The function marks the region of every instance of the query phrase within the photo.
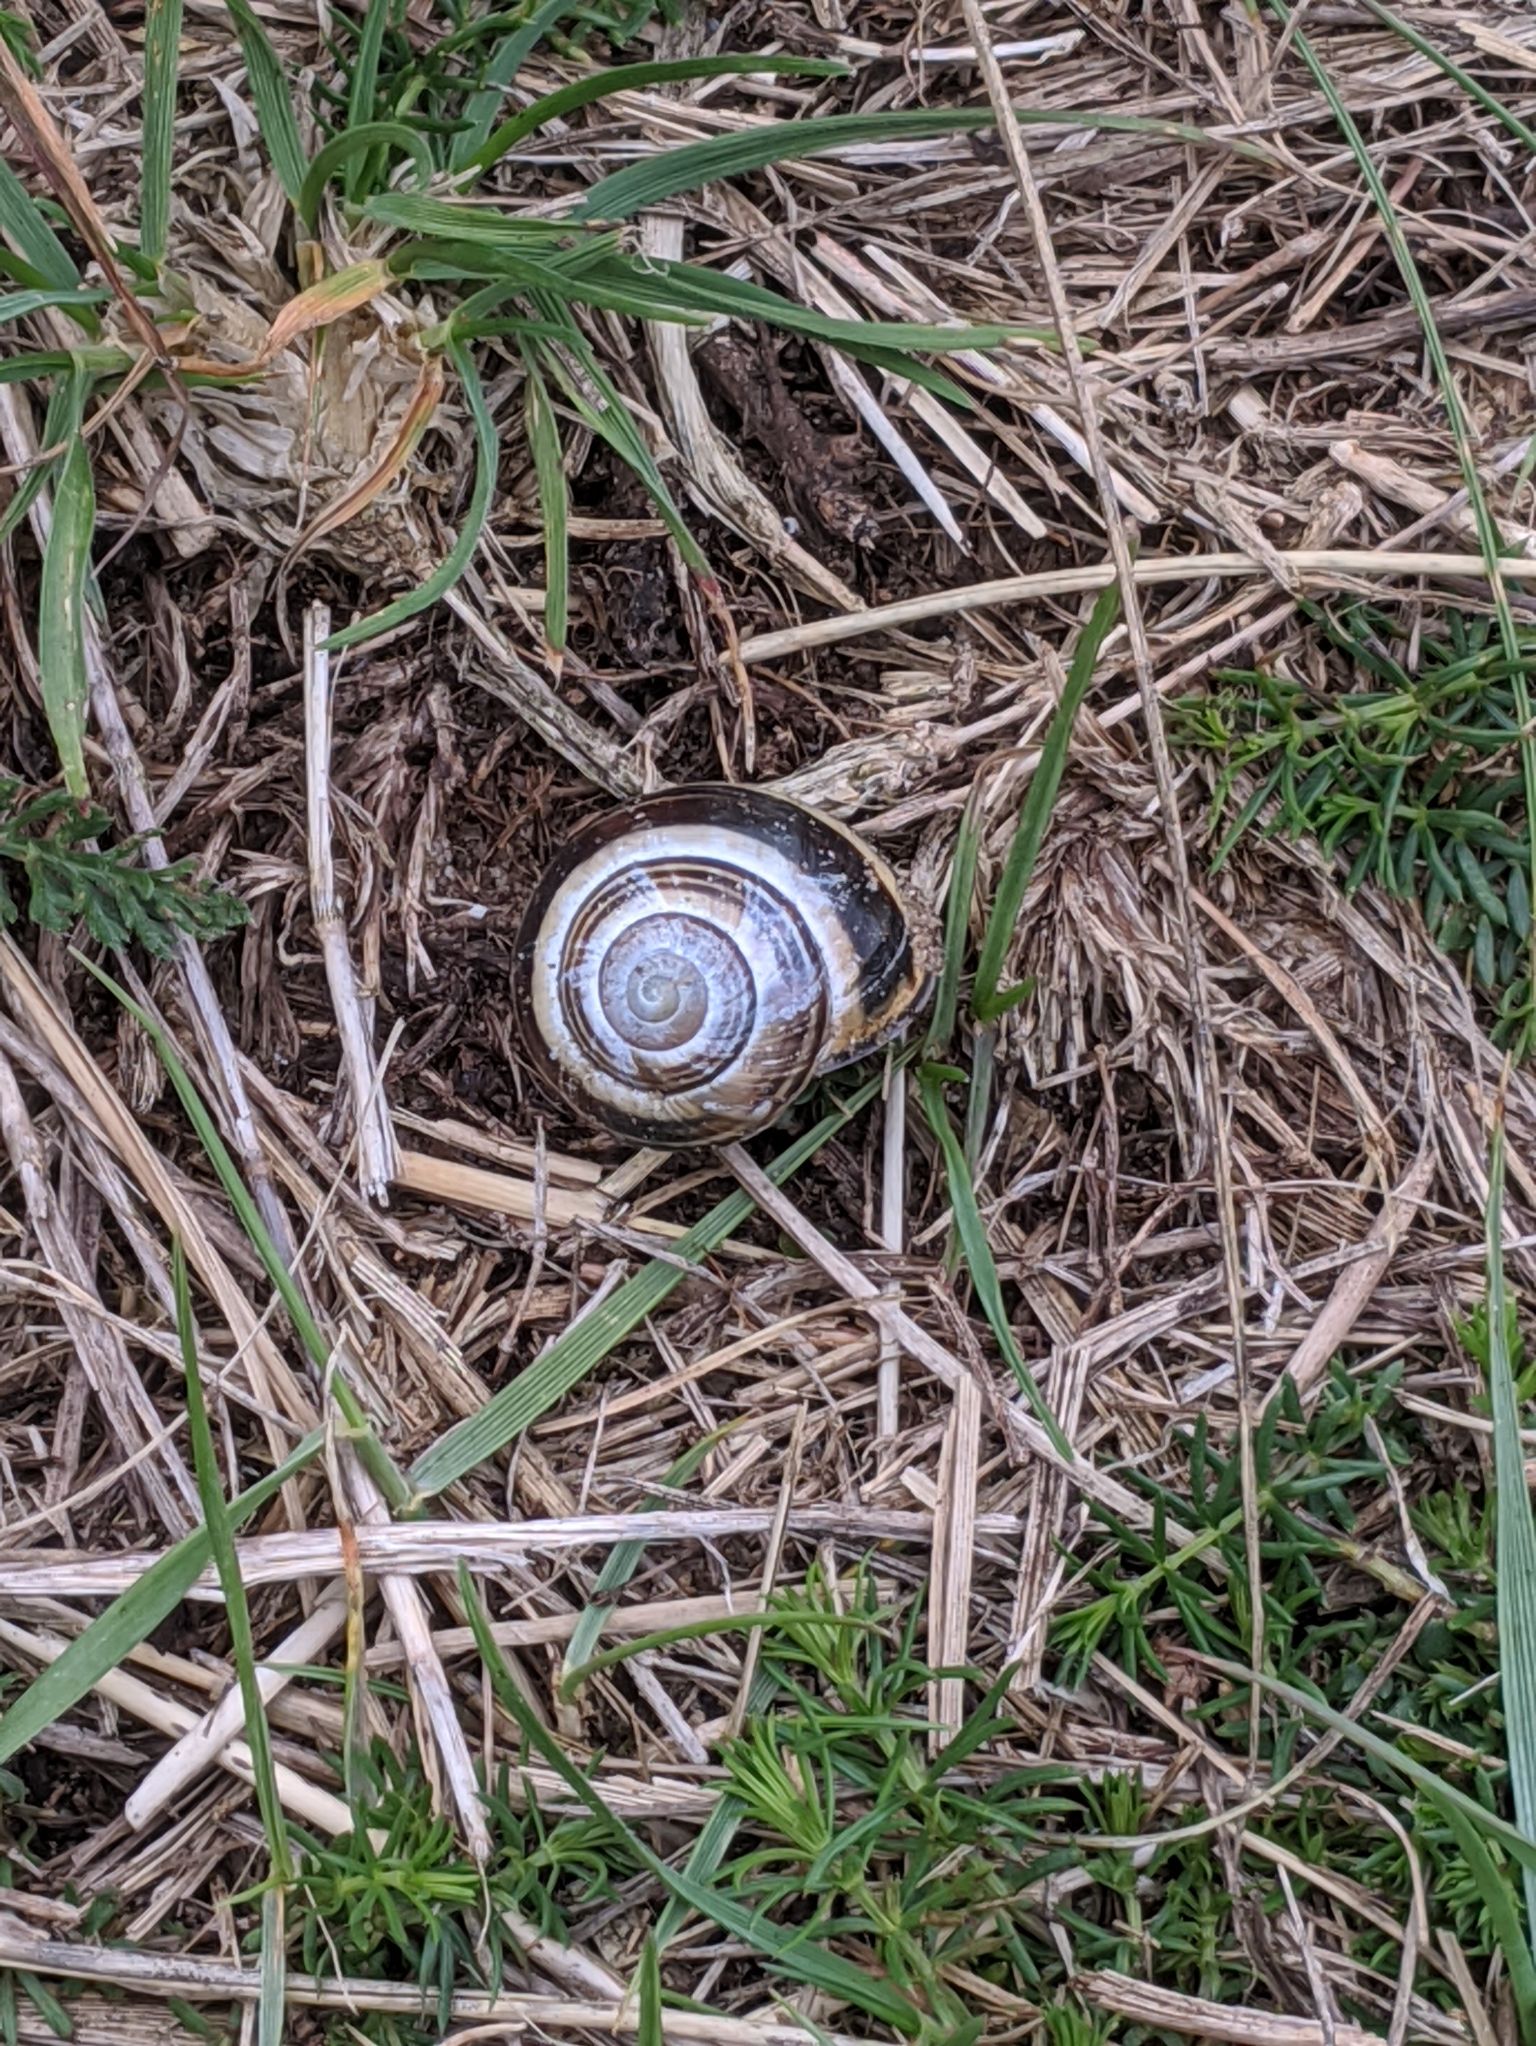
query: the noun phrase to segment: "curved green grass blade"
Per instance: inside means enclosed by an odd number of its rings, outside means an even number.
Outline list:
[[[637,2018],[636,2046],[665,2046],[661,1976],[655,1936],[647,1935],[642,1950],[636,1981]]]
[[[976,871],[980,849],[984,772],[975,779],[957,828],[946,899],[941,964],[924,1051],[925,1058],[943,1057],[953,1036],[969,935]]]
[[[349,85],[346,133],[354,134],[375,124],[380,56],[390,11],[390,0],[368,0]],[[348,200],[356,200],[365,165],[349,156],[345,188]]]
[[[425,188],[433,173],[432,154],[426,141],[417,131],[401,122],[379,121],[347,129],[327,142],[317,153],[304,176],[295,207],[308,230],[314,231],[325,186],[339,170],[346,169],[349,198],[361,161],[378,151],[391,149],[411,157],[417,171],[418,183]]]
[[[260,1960],[260,1991],[257,2016],[257,2046],[284,2046],[286,2035],[286,2006],[285,1899],[283,1890],[275,1884],[264,1891],[262,1902],[262,1944]]]
[[[462,341],[450,340],[447,350],[458,374],[470,414],[474,434],[476,467],[470,500],[458,536],[438,569],[413,591],[358,622],[331,635],[324,645],[331,651],[355,645],[384,633],[436,603],[461,578],[474,554],[489,513],[499,454],[497,433],[474,362]]]
[[[172,1272],[176,1325],[182,1359],[189,1439],[205,1532],[223,1594],[230,1644],[244,1709],[244,1737],[250,1752],[257,1805],[266,1832],[274,1879],[286,1883],[292,1876],[285,1817],[279,1795],[265,1706],[257,1679],[256,1654],[250,1612],[235,1545],[232,1519],[222,1484],[217,1451],[203,1388],[187,1264],[180,1241],[173,1245]]]
[[[1494,1934],[1496,1950],[1502,1955],[1508,1970],[1510,1987],[1521,2038],[1529,2046],[1536,2037],[1536,1966],[1512,1887],[1495,1862],[1480,1832],[1456,1806],[1444,1805],[1440,1812],[1455,1836],[1468,1874],[1472,1879]],[[1532,1881],[1532,1871],[1528,1867],[1523,1871],[1527,1892]]]
[[[836,60],[783,55],[769,56],[718,55],[641,63],[605,69],[567,83],[501,124],[464,164],[465,170],[479,175],[544,124],[618,92],[702,77],[777,73],[826,77],[848,76],[848,66]]]
[[[1536,1841],[1495,1814],[1412,1756],[1363,1725],[1317,1698],[1273,1676],[1207,1655],[1201,1662],[1239,1686],[1256,1685],[1300,1715],[1316,1721],[1406,1778],[1444,1813],[1454,1809],[1486,1840],[1493,1842],[1523,1868],[1536,1871]]]
[[[45,712],[68,791],[82,801],[90,795],[83,748],[87,714],[86,611],[95,517],[95,492],[86,441],[76,436],[63,459],[54,496],[52,521],[43,558],[39,598],[38,637],[39,681]]]
[[[19,319],[45,309],[56,308],[68,310],[102,304],[112,296],[107,291],[84,288],[53,289],[49,288],[30,288],[0,295],[0,320]]]
[[[545,4],[507,36],[497,49],[486,68],[484,87],[472,94],[465,109],[465,125],[453,143],[450,155],[450,168],[457,173],[470,165],[489,138],[507,93],[525,59],[541,38],[571,10],[571,0],[545,0]],[[481,24],[473,32],[484,32]]]
[[[11,166],[0,155],[0,235],[12,247],[41,286],[67,291],[79,288],[82,279],[73,260]]]
[[[760,321],[837,345],[855,344],[898,351],[920,349],[932,352],[995,347],[1010,340],[1032,337],[1035,330],[1002,324],[952,325],[839,319],[819,313],[769,288],[687,263],[636,259],[620,253],[581,274],[571,293],[599,303],[596,292],[613,293],[615,308],[641,317],[677,320],[707,316]]]
[[[381,192],[370,197],[361,208],[364,218],[414,234],[444,238],[457,242],[482,241],[493,245],[547,251],[572,247],[585,240],[601,240],[606,247],[618,247],[618,237],[610,230],[574,225],[570,222],[522,217],[482,203],[448,199],[421,193]]]
[[[597,181],[572,210],[570,220],[620,221],[676,195],[777,163],[805,160],[862,143],[923,139],[996,127],[991,108],[952,108],[883,113],[835,115],[766,124],[728,135],[668,149]],[[1165,141],[1213,146],[1269,162],[1264,151],[1216,138],[1198,126],[1140,116],[1104,114],[1081,110],[1014,109],[1019,124],[1151,136]]]
[[[618,389],[609,378],[580,330],[571,324],[564,340],[565,355],[547,347],[540,355],[545,366],[561,382],[572,410],[630,466],[646,489],[686,565],[701,579],[710,575],[708,559],[694,537],[668,487],[653,453]],[[572,373],[565,356],[575,359],[585,384]],[[543,303],[539,308],[554,317],[554,308]]]
[[[525,424],[527,441],[534,464],[544,542],[545,586],[543,625],[546,644],[557,661],[563,655],[567,639],[569,600],[569,490],[559,432],[547,388],[532,351],[526,349]]]
[[[944,1156],[955,1227],[976,1293],[997,1342],[1031,1408],[1060,1455],[1071,1461],[1076,1454],[1045,1398],[1018,1345],[1008,1317],[994,1258],[977,1201],[972,1171],[943,1099],[944,1067],[924,1066],[918,1072],[919,1092],[925,1115]]]
[[[566,1646],[560,1681],[563,1686],[571,1680],[572,1673],[587,1662],[613,1609],[612,1598],[630,1581],[647,1547],[641,1539],[616,1544],[610,1551],[592,1589],[592,1600],[581,1613]],[[638,1510],[643,1513],[661,1509],[667,1494],[686,1484],[717,1444],[741,1423],[738,1419],[706,1434],[669,1467],[661,1481],[664,1493],[646,1498]]]
[[[1378,0],[1359,0],[1366,11],[1428,59],[1504,126],[1527,151],[1536,153],[1536,132],[1500,99],[1401,16]]]
[[[43,448],[66,447],[79,435],[86,402],[93,382],[91,375],[77,366],[53,382],[41,437]],[[62,456],[48,462],[36,461],[21,479],[0,516],[0,544],[20,526],[37,494],[54,475]]]
[[[1493,1426],[1497,1621],[1500,1681],[1511,1792],[1517,1823],[1527,1837],[1536,1841],[1536,1526],[1526,1474],[1520,1412],[1510,1351],[1513,1312],[1506,1285],[1502,1237],[1505,1181],[1505,1135],[1501,1109],[1491,1145],[1485,1227],[1487,1269],[1488,1393]],[[1529,1926],[1536,1932],[1536,1869],[1525,1867],[1526,1914]]]

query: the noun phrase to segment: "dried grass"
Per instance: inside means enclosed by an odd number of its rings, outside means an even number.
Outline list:
[[[824,312],[1074,325],[1083,353],[1020,345],[950,359],[972,415],[810,344],[763,352],[779,425],[739,417],[704,345],[592,322],[702,534],[739,640],[728,646],[660,526],[602,450],[572,430],[573,627],[565,664],[545,662],[531,465],[512,433],[485,542],[451,602],[359,652],[322,653],[326,619],[373,611],[440,560],[462,508],[468,428],[450,403],[414,438],[414,309],[385,289],[246,387],[131,394],[92,436],[103,535],[124,538],[91,671],[96,784],[250,902],[249,929],[205,957],[189,942],[134,989],[170,1031],[388,1451],[404,1469],[737,1184],[757,1211],[557,1406],[412,1520],[393,1519],[344,1438],[241,1541],[286,1803],[322,1832],[342,1829],[340,1694],[285,1657],[390,1676],[359,1710],[399,1754],[413,1743],[470,1854],[490,1857],[475,1762],[519,1763],[517,1738],[483,1686],[453,1571],[467,1561],[530,1705],[678,1862],[720,1802],[719,1739],[750,1724],[760,1633],[699,1634],[821,1574],[841,1599],[861,1557],[892,1605],[925,1584],[936,1748],[1017,1658],[994,1770],[1049,1764],[1087,1786],[1117,1772],[1225,1832],[1240,2000],[1092,1967],[1076,1983],[1084,2010],[1237,2046],[1353,2046],[1373,2026],[1436,2042],[1495,2036],[1500,1981],[1444,1931],[1261,1832],[1274,1783],[1257,1749],[1231,1745],[1194,1711],[1212,1683],[1157,1600],[1167,1679],[1159,1691],[1105,1649],[1071,1685],[1053,1681],[1052,1627],[1088,1604],[1110,1525],[1175,1546],[1202,1538],[1140,1482],[1186,1486],[1190,1429],[1241,1448],[1254,1655],[1265,1653],[1257,1432],[1286,1387],[1314,1407],[1336,1358],[1362,1387],[1394,1363],[1424,1454],[1371,1488],[1338,1604],[1372,1596],[1415,1629],[1440,1611],[1410,1514],[1486,1467],[1476,1376],[1451,1331],[1480,1302],[1486,1162],[1500,1062],[1477,1004],[1412,907],[1342,879],[1314,847],[1251,838],[1214,874],[1204,786],[1166,746],[1163,704],[1224,662],[1311,660],[1299,598],[1367,593],[1402,619],[1489,610],[1488,586],[1417,328],[1328,107],[1262,10],[782,1],[724,36],[847,58],[868,108],[994,98],[1200,124],[1212,143],[1051,129],[858,146],[673,201],[642,230],[653,253],[702,247]],[[778,1190],[753,1151],[633,1160],[529,1091],[507,1012],[508,943],[532,875],[569,815],[664,782],[752,775],[854,816],[939,904],[959,814],[979,776],[978,935],[1083,604],[1114,577],[1126,597],[1021,916],[1009,970],[1038,988],[998,1029],[991,1114],[971,1135],[978,1197],[1019,1345],[1070,1446],[1063,1454],[1022,1398],[953,1259],[942,1163],[905,1078]],[[196,1519],[176,1375],[167,1244],[181,1240],[205,1300],[204,1363],[232,1492],[332,1410],[144,1044],[54,940],[0,936],[0,1663],[29,1676]],[[86,2046],[191,2039],[165,1998],[253,2002],[230,1899],[256,1870],[238,1708],[211,1570],[172,1623],[27,1756],[0,1965],[126,1990],[69,2005]],[[1530,167],[1500,123],[1363,8],[1308,8],[1304,24],[1389,184],[1473,423],[1516,618],[1531,617]],[[222,6],[188,0],[169,257],[206,360],[250,359],[295,291],[236,44]],[[0,152],[19,163],[45,110],[106,249],[135,219],[141,26],[79,0],[36,0],[45,77],[23,102],[9,66]],[[629,92],[501,167],[488,192],[536,194],[811,101],[798,84],[724,80]],[[666,2037],[783,2046],[851,2018],[692,1932],[667,1974],[732,2017],[668,2013]],[[457,1984],[454,2036],[613,2036],[638,2018],[532,1958],[494,1997]],[[1523,13],[1475,18],[1416,0],[1403,13],[1533,119],[1536,33]],[[0,562],[10,749],[40,772],[31,615],[48,498]],[[645,1543],[600,1644],[665,1637],[568,1693],[560,1661],[612,1550]],[[627,1982],[661,1895],[636,1876],[576,1922],[577,1965]],[[1536,1088],[1508,1076],[1510,1273],[1536,1279]],[[997,2046],[1039,2024],[1035,2007],[958,1966],[950,1983]],[[405,1985],[292,1976],[293,2006],[410,2013]],[[48,1911],[115,1885],[137,1917],[126,1951],[96,1945]],[[21,386],[0,386],[1,503],[37,453],[41,418]],[[312,17],[280,0],[256,10],[296,72],[321,51]],[[331,272],[368,253],[327,203],[314,261]],[[1041,1935],[1071,1950],[1055,1875],[1038,1890]],[[1371,1926],[1401,1955],[1402,1985],[1358,1957]],[[517,1795],[569,1809],[566,1787],[528,1763]],[[1277,1857],[1298,1909],[1266,1917]],[[542,54],[522,82],[545,91],[569,68]]]

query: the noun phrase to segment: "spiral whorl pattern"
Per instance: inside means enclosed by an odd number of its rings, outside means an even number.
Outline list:
[[[770,1123],[820,1069],[856,1052],[909,1005],[920,983],[895,886],[872,852],[816,814],[753,791],[706,788],[671,792],[594,821],[570,839],[530,899],[519,940],[515,974],[518,1020],[524,1043],[551,1085],[592,1119],[640,1141],[677,1145],[739,1136]]]

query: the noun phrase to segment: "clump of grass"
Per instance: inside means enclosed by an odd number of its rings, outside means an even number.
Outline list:
[[[1532,925],[1519,700],[1511,664],[1489,622],[1452,613],[1421,638],[1410,669],[1395,621],[1367,605],[1336,612],[1308,603],[1304,615],[1372,686],[1328,694],[1275,671],[1218,670],[1213,691],[1169,706],[1175,743],[1213,758],[1218,768],[1212,821],[1226,825],[1211,865],[1217,870],[1249,832],[1314,837],[1325,852],[1348,860],[1345,887],[1352,891],[1369,882],[1421,907],[1429,930],[1493,1002],[1500,1039],[1521,1055],[1536,1042],[1536,1021],[1528,969]],[[1536,650],[1521,646],[1522,666]]]
[[[352,1833],[326,1841],[292,1828],[299,1866],[288,1900],[291,1960],[308,1973],[342,1973],[361,1979],[414,1982],[437,2022],[407,2023],[377,2014],[361,2021],[362,2034],[386,2046],[407,2046],[438,2037],[450,2022],[453,1991],[477,1985],[494,1990],[520,1954],[506,1917],[560,1940],[567,1936],[569,1913],[615,1899],[619,1885],[635,1873],[586,1816],[552,1818],[532,1803],[514,1802],[505,1769],[484,1797],[493,1853],[483,1869],[463,1858],[450,1820],[434,1810],[431,1784],[414,1751],[401,1758],[381,1741],[353,1758],[358,1799]]]

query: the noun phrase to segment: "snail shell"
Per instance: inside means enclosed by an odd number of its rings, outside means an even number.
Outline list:
[[[534,889],[519,932],[514,965],[515,1012],[523,1045],[546,1083],[584,1117],[637,1142],[673,1147],[734,1139],[770,1125],[814,1077],[858,1058],[894,1035],[926,991],[928,976],[907,908],[889,867],[851,831],[817,812],[761,790],[709,785],[671,790],[597,817],[572,835]]]

